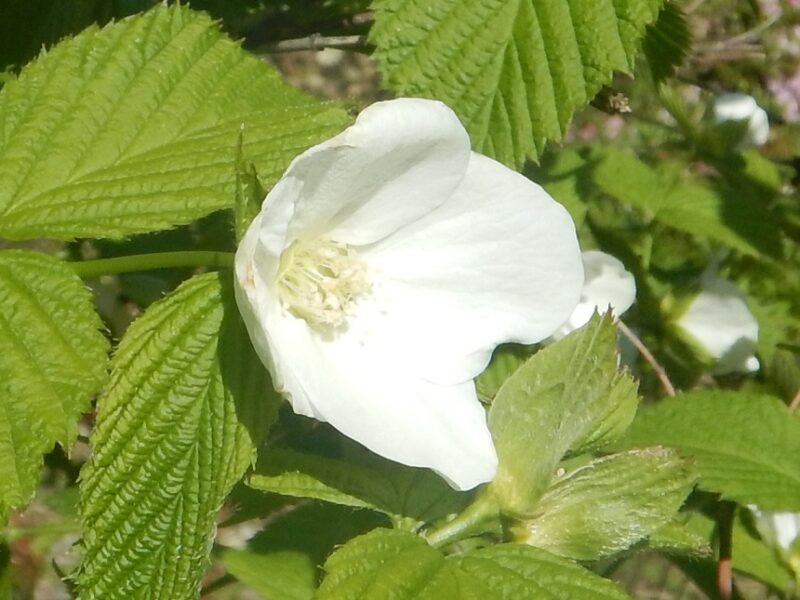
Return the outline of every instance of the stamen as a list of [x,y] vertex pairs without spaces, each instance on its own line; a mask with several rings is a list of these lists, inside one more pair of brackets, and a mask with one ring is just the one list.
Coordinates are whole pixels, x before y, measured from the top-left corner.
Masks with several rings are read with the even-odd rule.
[[282,253],[277,280],[278,290],[284,306],[294,315],[305,320],[314,327],[336,327],[343,323],[356,298],[370,289],[365,265],[347,244],[322,239],[310,240],[296,240]]

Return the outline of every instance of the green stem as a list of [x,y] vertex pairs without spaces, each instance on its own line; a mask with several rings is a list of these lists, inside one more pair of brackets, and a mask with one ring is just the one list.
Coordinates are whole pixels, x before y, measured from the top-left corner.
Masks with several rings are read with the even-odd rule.
[[206,251],[178,251],[170,252],[132,255],[112,258],[73,262],[69,263],[78,276],[84,279],[90,279],[105,275],[110,275],[130,272],[179,267],[203,267],[232,268],[234,261],[234,254],[226,252]]
[[469,506],[460,514],[440,527],[429,531],[425,536],[427,541],[431,546],[439,547],[491,531],[499,518],[499,509],[490,494],[486,493],[478,496],[474,503]]

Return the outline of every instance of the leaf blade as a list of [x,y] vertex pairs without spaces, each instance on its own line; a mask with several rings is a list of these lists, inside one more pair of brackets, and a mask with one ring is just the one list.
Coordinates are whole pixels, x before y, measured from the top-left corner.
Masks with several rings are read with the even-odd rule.
[[103,598],[110,593],[147,597],[194,598],[209,555],[214,516],[224,498],[253,459],[254,447],[275,417],[278,402],[264,393],[271,389],[264,370],[248,344],[245,329],[232,307],[231,291],[213,273],[188,279],[174,294],[151,306],[128,330],[114,359],[110,385],[100,404],[97,425],[92,437],[94,455],[82,472],[81,499],[85,554],[78,580],[84,598]]
[[401,94],[438,98],[453,107],[470,133],[475,149],[510,165],[521,166],[526,158],[537,159],[548,139],[561,140],[574,110],[588,102],[610,80],[613,70],[630,72],[645,27],[656,19],[662,0],[599,1],[549,0],[485,0],[417,2],[406,0],[375,0],[372,5],[377,17],[369,38],[377,46],[376,57],[388,87]]
[[626,448],[657,444],[674,448],[696,459],[700,488],[720,493],[725,497],[746,504],[755,504],[765,510],[800,511],[800,465],[795,458],[800,455],[800,421],[776,398],[754,394],[718,391],[704,391],[685,394],[640,411],[624,441]]
[[0,382],[0,479],[5,483],[0,489],[0,519],[8,509],[22,507],[33,494],[38,481],[43,454],[51,450],[57,442],[68,449],[76,438],[78,416],[89,408],[90,399],[106,382],[108,342],[101,333],[102,325],[93,308],[91,295],[77,276],[63,262],[39,253],[12,250],[0,252]]
[[270,185],[278,178],[292,157],[311,145],[339,131],[348,119],[341,109],[321,104],[281,83],[278,74],[222,35],[211,18],[182,6],[160,7],[99,29],[92,27],[70,40],[61,43],[25,68],[18,79],[0,89],[0,233],[8,239],[98,237],[118,238],[187,223],[214,211],[233,206],[236,180],[235,160],[239,136],[243,129],[243,151]]
[[588,325],[537,353],[511,375],[500,388],[489,412],[489,427],[495,441],[500,463],[497,475],[491,485],[504,511],[518,515],[528,515],[549,485],[558,464],[568,452],[580,453],[602,445],[611,439],[621,436],[633,418],[638,402],[635,384],[631,378],[617,371],[616,331],[609,316],[593,318]]

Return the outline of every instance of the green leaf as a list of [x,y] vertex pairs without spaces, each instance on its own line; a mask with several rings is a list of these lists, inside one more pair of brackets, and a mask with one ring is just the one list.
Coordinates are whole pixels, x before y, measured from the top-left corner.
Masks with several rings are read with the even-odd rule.
[[[738,571],[752,576],[780,591],[788,591],[793,579],[790,569],[780,560],[777,552],[750,530],[741,517],[741,513],[736,516],[733,524],[732,537],[732,555],[733,567]],[[717,537],[717,525],[713,520],[702,514],[694,513],[688,522],[688,526],[694,533],[705,536],[709,541]]]
[[631,378],[617,371],[616,330],[610,317],[595,317],[587,326],[542,350],[531,358],[504,383],[493,402],[489,415],[489,426],[494,438],[500,462],[498,473],[491,485],[504,512],[520,515],[530,515],[538,500],[549,485],[557,465],[568,452],[580,453],[599,447],[621,435],[633,419],[638,402],[635,384]]
[[315,589],[315,568],[304,553],[289,551],[278,551],[266,554],[260,554],[242,550],[226,549],[222,555],[222,561],[227,572],[259,593],[265,598],[279,598],[283,600],[312,600]]
[[283,449],[272,449],[260,455],[256,471],[249,479],[248,484],[256,489],[281,494],[322,500],[343,505],[380,511],[407,527],[414,528],[460,510],[468,500],[469,495],[457,493],[438,476],[429,470],[406,467],[364,452],[352,453],[347,461]]
[[558,600],[568,598],[575,600],[620,600],[629,598],[612,583],[595,575],[573,563],[532,547],[510,544],[502,544],[447,558],[416,536],[407,532],[378,529],[350,542],[330,556],[324,567],[327,574],[318,593],[319,600],[358,600],[364,598],[403,600],[479,600],[489,598],[500,600]]
[[547,140],[561,140],[576,109],[586,104],[611,78],[614,70],[631,72],[638,47],[647,25],[655,21],[664,0],[428,0],[424,2],[404,0],[375,0],[372,5],[377,17],[369,38],[377,47],[375,54],[387,86],[399,94],[437,98],[452,106],[470,133],[474,148],[509,165],[521,166],[526,158],[538,158]]
[[531,355],[532,351],[531,347],[512,344],[506,344],[495,349],[489,365],[475,380],[477,395],[484,402],[491,402],[503,384],[513,372],[523,364]]
[[761,206],[744,197],[740,197],[731,192],[724,193],[720,190],[692,180],[681,181],[673,174],[655,170],[628,152],[608,147],[600,151],[601,160],[594,172],[595,182],[604,192],[621,201],[643,210],[653,218],[664,225],[689,234],[709,238],[743,253],[755,256],[781,256],[780,238],[776,234],[780,227],[771,213]]
[[102,324],[94,311],[91,293],[65,263],[43,254],[13,250],[0,252],[0,483],[0,522],[10,508],[24,507],[33,494],[39,479],[43,454],[51,451],[57,442],[68,450],[76,438],[78,417],[89,408],[91,397],[99,391],[106,381],[108,343],[100,331]]
[[536,511],[542,514],[513,528],[517,539],[565,557],[577,560],[595,560],[627,549],[673,519],[692,488],[694,475],[690,464],[673,451],[661,448],[651,448],[612,455],[594,460],[559,478],[538,503]]
[[649,64],[653,78],[657,83],[672,75],[676,68],[680,66],[690,50],[692,41],[692,34],[685,14],[679,5],[675,2],[667,2],[663,7],[655,23],[648,26],[642,45],[643,51]]
[[93,456],[82,472],[81,488],[84,560],[78,579],[83,599],[117,597],[189,599],[197,597],[200,579],[207,564],[216,513],[229,491],[253,460],[255,448],[276,416],[277,402],[266,372],[253,351],[233,301],[229,284],[213,273],[189,279],[170,296],[151,306],[127,331],[114,358],[110,385],[100,402],[96,428],[92,436]]
[[311,598],[316,589],[319,577],[319,567],[335,547],[344,544],[352,538],[377,527],[386,525],[385,517],[366,511],[355,511],[345,507],[317,503],[297,507],[286,516],[276,520],[249,542],[246,550],[223,550],[222,560],[228,572],[268,598],[284,600],[301,600]]
[[745,504],[755,504],[765,510],[800,511],[800,421],[777,399],[769,396],[729,391],[702,391],[682,395],[641,410],[624,441],[625,446],[641,446],[661,445],[675,448],[695,459],[701,488]]
[[557,152],[548,153],[543,156],[540,165],[528,165],[525,172],[531,179],[544,187],[547,192],[566,208],[579,228],[585,219],[591,194],[595,188],[591,178],[591,163],[580,150],[566,148]]
[[713,554],[707,535],[701,535],[688,525],[685,513],[681,513],[675,520],[656,530],[648,536],[646,548],[656,550],[667,555],[691,558],[711,558]]
[[253,162],[264,181],[271,186],[294,156],[311,145],[339,131],[348,120],[343,110],[322,104],[285,85],[275,71],[222,35],[209,17],[182,6],[160,7],[99,29],[91,27],[73,39],[62,42],[25,68],[18,79],[0,89],[0,236],[12,239],[98,237],[117,238],[187,223],[216,210],[234,206],[238,139],[242,135],[242,153]]

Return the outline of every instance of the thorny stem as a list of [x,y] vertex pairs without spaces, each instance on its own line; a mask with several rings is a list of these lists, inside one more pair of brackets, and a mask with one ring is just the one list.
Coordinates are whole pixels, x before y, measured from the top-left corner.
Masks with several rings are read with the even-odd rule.
[[68,263],[78,276],[84,279],[90,279],[105,275],[110,275],[131,272],[180,267],[198,267],[229,268],[233,267],[234,254],[226,252],[206,251],[178,251],[174,252],[154,253],[84,261],[77,261]]
[[660,365],[653,355],[636,334],[631,331],[622,321],[617,320],[617,326],[619,330],[634,346],[642,355],[646,361],[650,364],[657,376],[668,396],[676,396],[676,391],[667,374],[665,369]]

